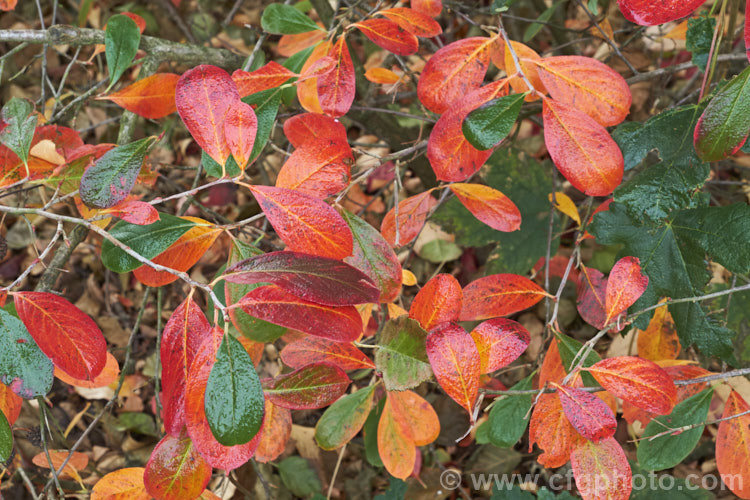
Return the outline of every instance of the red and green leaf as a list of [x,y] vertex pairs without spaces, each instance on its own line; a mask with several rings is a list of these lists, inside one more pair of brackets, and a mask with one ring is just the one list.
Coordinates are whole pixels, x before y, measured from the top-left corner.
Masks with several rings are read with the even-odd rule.
[[332,364],[344,370],[369,369],[375,367],[374,363],[361,351],[351,343],[338,342],[316,337],[306,337],[300,340],[287,344],[282,350],[280,354],[282,361],[287,365],[293,368],[300,368],[315,363],[327,363]]
[[197,498],[206,487],[211,478],[212,472],[211,466],[203,460],[190,438],[184,435],[178,437],[167,435],[156,445],[147,463],[143,476],[143,482],[149,495],[160,500],[182,500],[188,498]]
[[351,381],[341,368],[327,363],[314,363],[284,375],[280,375],[265,384],[265,395],[274,404],[281,407],[295,410],[323,408],[331,404],[345,393]]

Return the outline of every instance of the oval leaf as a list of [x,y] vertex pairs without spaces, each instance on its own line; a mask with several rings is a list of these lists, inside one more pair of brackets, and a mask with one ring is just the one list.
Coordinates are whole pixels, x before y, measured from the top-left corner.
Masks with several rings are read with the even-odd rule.
[[386,214],[381,225],[381,233],[384,238],[391,246],[398,247],[404,246],[416,238],[426,221],[428,214],[437,204],[437,200],[430,195],[430,191],[426,191],[401,201],[398,206],[398,215],[396,215],[395,207]]
[[470,334],[476,343],[480,359],[480,372],[484,374],[493,372],[508,365],[520,356],[526,349],[530,342],[530,334],[520,323],[504,318],[497,318],[482,322],[473,329]]
[[287,365],[293,368],[301,368],[310,364],[323,362],[335,365],[344,370],[368,369],[376,367],[372,361],[361,351],[351,343],[337,342],[325,339],[313,337],[307,337],[300,340],[287,344],[282,350],[280,354],[282,361]]
[[[11,390],[11,388],[4,383],[0,383],[0,413],[3,413],[11,426],[17,419],[20,414],[23,400]],[[0,380],[5,380],[4,375],[0,375]],[[5,342],[4,338],[0,342]]]
[[0,343],[3,347],[0,351],[0,383],[7,385],[9,389],[22,398],[30,399],[47,394],[52,387],[54,367],[51,361],[42,351],[21,320],[0,308]]
[[409,311],[409,317],[418,321],[424,329],[428,331],[443,323],[457,321],[461,310],[463,294],[459,283],[451,274],[438,274],[424,285],[415,297]]
[[129,467],[122,469],[116,470],[105,475],[93,486],[91,494],[91,500],[149,500],[153,497],[146,491],[144,480],[144,475],[145,469],[142,467]]
[[316,83],[320,108],[326,114],[335,118],[347,114],[354,100],[356,92],[356,83],[354,65],[343,35],[331,48],[327,55],[337,61],[337,65],[334,70],[316,79]]
[[159,220],[159,213],[151,204],[136,200],[127,201],[126,200],[106,210],[105,212],[121,219],[131,224],[140,225],[149,225]]
[[529,452],[531,452],[534,442],[544,451],[536,460],[546,468],[556,468],[565,465],[570,459],[570,453],[578,441],[584,441],[565,416],[560,399],[556,394],[542,394],[533,410],[529,426]]
[[175,98],[176,87],[180,76],[172,73],[157,73],[137,81],[125,88],[111,94],[96,98],[110,100],[127,110],[147,119],[160,119],[176,111]]
[[480,150],[488,150],[501,142],[511,132],[524,102],[525,94],[513,94],[491,100],[468,114],[462,124],[462,132],[471,145]]
[[520,229],[521,221],[521,214],[516,205],[503,193],[490,187],[478,184],[455,183],[450,185],[451,190],[468,210],[478,219],[497,231],[510,232]]
[[[544,85],[539,77],[536,65],[534,63],[542,59],[534,50],[524,44],[519,42],[511,41],[511,44],[519,60],[520,65],[520,69],[537,92],[545,93]],[[527,93],[525,96],[525,101],[529,102],[539,99],[538,95],[530,92],[528,86],[524,80],[520,75],[514,76],[519,71],[513,58],[513,53],[509,50],[505,50],[503,66],[510,77],[510,84],[513,90],[517,93]]]
[[442,29],[438,23],[428,15],[419,11],[414,9],[414,1],[411,8],[398,7],[379,11],[376,13],[385,17],[396,23],[401,28],[419,37],[424,37],[429,38],[437,36],[442,33]]
[[269,401],[265,401],[265,412],[260,440],[254,455],[254,460],[263,463],[267,463],[276,459],[284,452],[292,431],[292,418],[291,411],[286,408],[282,408]]
[[427,333],[416,320],[402,316],[388,321],[380,334],[378,348],[375,355],[375,360],[377,368],[382,374],[386,389],[393,391],[401,391],[415,387],[432,376],[432,371],[425,349],[425,341]]
[[392,412],[395,419],[401,427],[405,435],[417,446],[425,446],[435,441],[440,434],[440,423],[437,414],[432,406],[423,398],[413,391],[407,390],[405,391],[387,391],[387,398],[390,403]]
[[351,166],[354,162],[351,148],[345,140],[321,137],[317,140],[304,143],[294,151],[284,164],[277,177],[276,182],[276,187],[292,189],[322,199],[340,191],[348,185],[351,170]]
[[570,458],[576,484],[583,498],[589,499],[626,500],[630,498],[632,487],[632,473],[626,455],[617,441],[613,438],[607,438],[598,443],[585,440],[581,440],[571,453]]
[[274,34],[294,34],[307,32],[322,29],[297,9],[289,5],[272,3],[264,9],[261,19],[261,25],[264,31]]
[[181,500],[187,498],[197,498],[206,487],[211,478],[212,470],[211,466],[202,459],[189,437],[185,436],[177,437],[166,435],[155,447],[146,465],[143,480],[147,493],[153,497],[164,500]]
[[530,307],[534,305],[548,295],[544,290],[531,280],[522,276],[513,274],[496,274],[477,279],[464,288],[464,299],[459,321],[474,321],[509,315]]
[[258,120],[251,106],[240,101],[230,108],[227,112],[224,124],[224,132],[229,151],[240,169],[244,169],[250,158],[253,148],[258,126]]
[[654,2],[649,0],[618,0],[618,6],[627,20],[643,26],[651,26],[661,24],[679,19],[687,16],[703,4],[705,0],[662,0],[658,2]]
[[416,11],[423,13],[433,18],[439,16],[442,10],[442,0],[412,0],[410,3],[411,7]]
[[347,135],[345,127],[337,120],[325,115],[313,113],[303,113],[292,117],[285,121],[283,128],[284,134],[295,149],[300,147],[304,144],[314,142],[318,139],[332,140],[341,143],[346,143],[347,139]]
[[656,362],[661,360],[676,359],[681,351],[681,344],[677,332],[676,327],[671,315],[668,311],[668,307],[665,305],[656,309],[653,316],[646,330],[637,330],[637,348],[638,356]]
[[353,25],[361,31],[372,42],[382,48],[397,55],[404,56],[414,54],[418,49],[419,42],[415,35],[401,27],[399,24],[389,19],[376,18],[358,22]]
[[750,440],[750,415],[746,414],[740,417],[732,418],[742,413],[750,412],[750,406],[736,391],[731,391],[723,411],[722,418],[727,420],[720,422],[716,442],[716,459],[717,467],[724,483],[729,486],[730,490],[741,498],[750,498],[750,451],[746,445]]
[[[494,403],[490,412],[487,425],[489,426],[488,435],[490,441],[493,445],[503,448],[512,448],[523,435],[529,422],[529,415],[532,405],[532,395],[512,395],[499,400]],[[510,390],[530,390],[532,386],[533,375],[530,375],[513,386]]]
[[405,479],[410,476],[413,470],[418,451],[413,441],[404,432],[394,415],[390,398],[387,398],[378,423],[377,432],[377,447],[382,463],[390,475],[400,479]]
[[650,278],[642,273],[639,259],[635,257],[624,257],[617,262],[613,267],[608,278],[607,283],[605,297],[605,306],[606,316],[604,322],[606,325],[614,318],[623,313],[645,292]]
[[291,373],[278,376],[268,384],[265,390],[266,395],[270,401],[280,407],[297,410],[304,409],[318,409],[329,405],[345,393],[351,382],[347,375],[338,367],[325,363],[316,363],[304,367]]
[[296,74],[275,61],[271,61],[254,71],[248,72],[241,70],[235,70],[232,74],[232,78],[236,85],[240,96],[243,97],[280,86],[296,75]]
[[141,34],[139,27],[133,19],[125,15],[115,15],[108,19],[105,31],[105,52],[107,64],[110,75],[110,81],[108,89],[112,87],[129,67],[137,53],[140,42]]
[[315,426],[315,440],[322,449],[327,450],[337,449],[350,441],[359,431],[363,426],[370,412],[375,386],[370,386],[340,398],[331,405],[322,415]]
[[577,431],[585,438],[594,442],[598,442],[614,435],[617,425],[615,417],[612,411],[602,399],[591,393],[571,387],[564,387],[552,382],[551,386],[557,388],[557,393],[566,417]]

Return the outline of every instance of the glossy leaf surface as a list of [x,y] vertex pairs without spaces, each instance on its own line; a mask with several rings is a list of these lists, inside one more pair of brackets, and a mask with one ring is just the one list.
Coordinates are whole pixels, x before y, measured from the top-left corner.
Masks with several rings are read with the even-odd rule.
[[182,500],[186,498],[197,498],[205,488],[211,478],[212,468],[200,456],[191,440],[186,436],[174,437],[167,434],[155,447],[146,465],[143,480],[147,493],[153,497],[164,500]]
[[374,391],[375,386],[368,386],[352,394],[346,395],[335,401],[322,415],[315,426],[315,440],[322,449],[327,450],[337,449],[347,443],[357,434],[364,424],[371,410]]
[[0,461],[6,462],[10,458],[13,447],[13,436],[10,424],[4,414],[0,413]]
[[335,119],[328,116],[314,113],[304,113],[294,116],[285,121],[283,126],[284,134],[292,145],[297,149],[306,143],[311,143],[316,141],[316,139],[325,139],[332,140],[338,143],[345,143],[347,138],[346,130],[342,123]]
[[141,32],[135,21],[129,17],[124,15],[115,15],[108,19],[105,31],[105,50],[107,65],[110,74],[110,78],[109,88],[111,88],[120,78],[130,65],[137,53],[141,36]]
[[127,199],[106,210],[107,213],[119,218],[131,224],[140,225],[149,225],[159,220],[160,216],[158,211],[151,204],[136,200],[128,201]]
[[287,365],[293,368],[300,368],[313,363],[327,362],[345,370],[366,369],[375,367],[372,361],[361,351],[351,343],[338,342],[310,336],[288,344],[283,348],[280,354],[282,361]]
[[278,406],[296,410],[322,408],[329,405],[343,395],[351,382],[347,375],[338,367],[325,363],[315,363],[304,367],[287,374],[277,376],[266,388],[265,393],[269,400]]
[[513,94],[511,95],[497,98],[484,104],[467,115],[462,126],[462,133],[474,147],[481,150],[487,150],[500,143],[512,130],[524,101],[525,94]]
[[627,20],[643,26],[651,26],[676,20],[687,16],[703,4],[705,0],[665,0],[657,3],[646,0],[618,0],[618,6]]
[[542,288],[532,281],[522,276],[511,274],[495,274],[475,280],[464,288],[464,297],[463,306],[459,321],[474,321],[509,315],[535,305],[547,295]]

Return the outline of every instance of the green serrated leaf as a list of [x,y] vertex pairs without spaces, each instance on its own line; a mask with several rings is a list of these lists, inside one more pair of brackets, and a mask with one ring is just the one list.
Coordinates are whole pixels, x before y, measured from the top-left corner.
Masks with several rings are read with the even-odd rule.
[[425,340],[428,334],[416,321],[405,316],[389,320],[384,326],[375,356],[375,363],[378,371],[382,372],[385,385],[387,390],[405,390],[415,387],[432,376],[432,371],[425,349]]
[[698,442],[705,426],[701,425],[694,428],[680,432],[676,435],[670,434],[660,435],[665,431],[672,429],[678,430],[682,427],[691,426],[703,423],[707,417],[714,389],[709,388],[689,398],[675,406],[673,410],[669,415],[656,417],[647,426],[638,447],[637,454],[639,463],[644,469],[657,471],[671,468],[682,462],[694,448]]
[[462,125],[462,131],[467,140],[476,148],[482,150],[490,149],[502,141],[510,132],[515,123],[527,93],[522,93],[501,97],[490,101],[469,113]]
[[131,191],[141,170],[146,153],[156,139],[151,136],[113,149],[107,152],[85,171],[81,178],[80,189],[81,200],[89,207],[102,209],[112,207],[125,199]]
[[109,18],[105,32],[105,52],[107,64],[110,75],[110,82],[106,92],[110,90],[128,68],[136,56],[140,42],[141,35],[137,24],[130,17],[119,14]]
[[[131,224],[122,220],[115,224],[109,231],[110,235],[146,259],[152,259],[165,250],[191,228],[195,226],[195,222],[160,212],[160,219],[152,224],[145,226]],[[104,239],[102,246],[102,263],[109,269],[118,273],[123,273],[134,270],[142,265],[140,261],[112,243],[108,239]]]
[[362,427],[370,413],[375,386],[368,386],[353,393],[343,396],[331,405],[323,414],[318,421],[315,428],[315,440],[323,450],[333,450],[341,447],[354,437]]
[[10,387],[15,393],[24,398],[29,399],[46,395],[52,387],[54,367],[51,361],[40,349],[21,320],[4,309],[0,309],[0,373],[0,382]]
[[0,124],[5,126],[0,127],[0,142],[7,147],[17,155],[25,165],[28,163],[28,156],[33,138],[38,119],[37,115],[33,113],[34,107],[30,101],[14,97],[7,102],[0,111]]
[[308,17],[292,6],[276,3],[267,6],[263,12],[261,19],[261,25],[264,31],[273,34],[295,34],[308,32],[322,29]]
[[279,462],[278,467],[280,476],[283,483],[295,496],[305,498],[321,491],[322,485],[314,470],[306,459],[299,456],[291,456]]
[[4,463],[10,458],[13,446],[13,437],[11,428],[9,422],[1,410],[0,413],[0,463]]
[[[496,446],[504,448],[513,447],[523,435],[529,422],[528,414],[532,404],[532,395],[528,395],[510,395],[494,403],[489,415],[488,426],[489,424],[488,435],[490,442]],[[532,389],[533,373],[513,386],[510,390],[527,390]]]
[[712,43],[714,31],[716,26],[716,19],[704,16],[688,18],[688,24],[686,36],[686,49],[691,52],[693,64],[697,66],[701,71],[705,72]]
[[262,388],[251,358],[240,342],[231,335],[225,334],[209,376],[205,392],[205,414],[213,435],[219,443],[228,447],[247,443],[260,431],[264,416],[264,398]]

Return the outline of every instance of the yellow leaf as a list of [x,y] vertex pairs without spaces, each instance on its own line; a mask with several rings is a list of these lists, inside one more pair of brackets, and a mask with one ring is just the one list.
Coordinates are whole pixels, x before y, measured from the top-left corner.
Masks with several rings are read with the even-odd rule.
[[[569,196],[561,192],[556,192],[554,195],[555,208],[575,221],[580,226],[581,222],[579,213],[575,204]],[[551,202],[553,201],[552,194],[549,194],[549,198]]]

